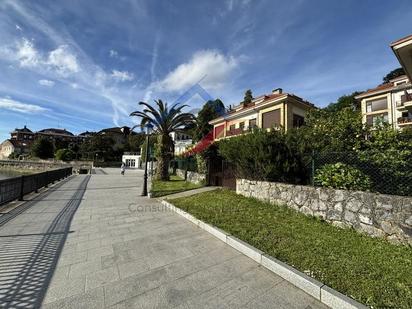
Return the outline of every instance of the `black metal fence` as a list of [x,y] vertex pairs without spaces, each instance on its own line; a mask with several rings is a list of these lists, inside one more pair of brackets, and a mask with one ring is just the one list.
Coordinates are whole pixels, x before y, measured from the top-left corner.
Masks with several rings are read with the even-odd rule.
[[[412,160],[407,153],[395,151],[390,152],[363,151],[365,152],[330,152],[316,153],[313,155],[312,172],[312,178],[317,175],[318,171],[324,166],[330,164],[343,163],[360,171],[367,177],[370,183],[370,191],[386,194],[408,196],[412,196]],[[317,183],[313,182],[314,186]]]
[[170,161],[170,168],[174,170],[177,169],[185,170],[194,172],[198,172],[198,168],[197,163],[195,158],[191,157],[186,157],[188,158],[176,158]]
[[2,205],[17,199],[23,200],[24,195],[33,192],[37,192],[37,190],[43,187],[46,187],[50,184],[58,180],[60,180],[72,174],[72,166],[67,168],[57,169],[35,174],[27,175],[0,180],[0,205]]

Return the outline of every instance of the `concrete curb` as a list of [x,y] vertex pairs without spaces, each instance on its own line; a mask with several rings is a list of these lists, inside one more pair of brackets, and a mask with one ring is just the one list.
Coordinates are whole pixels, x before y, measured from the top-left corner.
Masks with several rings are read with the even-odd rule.
[[314,279],[279,260],[268,255],[260,250],[237,238],[225,232],[198,219],[167,201],[164,200],[160,202],[171,210],[177,213],[199,227],[255,261],[270,271],[281,277],[321,302],[330,307],[336,309],[353,309],[357,308],[360,309],[369,308],[364,305],[345,295]]

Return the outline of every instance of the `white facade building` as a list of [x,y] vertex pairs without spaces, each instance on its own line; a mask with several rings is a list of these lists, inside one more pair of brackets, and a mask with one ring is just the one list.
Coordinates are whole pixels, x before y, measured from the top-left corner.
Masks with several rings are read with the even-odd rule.
[[127,169],[132,169],[142,168],[142,163],[140,154],[134,153],[124,153],[122,157],[122,163],[124,163]]

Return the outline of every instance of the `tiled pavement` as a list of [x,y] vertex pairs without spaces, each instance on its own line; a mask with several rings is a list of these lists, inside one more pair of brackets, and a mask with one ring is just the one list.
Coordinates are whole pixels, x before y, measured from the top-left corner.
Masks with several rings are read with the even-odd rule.
[[[58,187],[23,213],[0,227],[0,307],[7,301],[14,301],[15,306],[25,304],[24,308],[35,307],[43,298],[42,307],[49,308],[242,308],[326,308],[321,304],[284,280],[261,267],[256,263],[174,213],[163,208],[158,201],[140,197],[142,173],[127,171],[125,176],[121,176],[118,169],[105,169],[106,174],[92,175],[83,196],[75,189],[84,187],[89,176],[76,176]],[[75,213],[70,225],[70,215]],[[76,200],[81,202],[77,210]],[[56,266],[53,261],[59,259]]]

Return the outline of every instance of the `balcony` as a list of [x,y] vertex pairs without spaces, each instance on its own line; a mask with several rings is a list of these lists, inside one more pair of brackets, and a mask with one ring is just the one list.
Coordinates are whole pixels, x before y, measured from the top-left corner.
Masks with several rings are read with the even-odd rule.
[[226,137],[234,136],[242,134],[245,131],[244,128],[234,128],[236,129],[228,130],[226,132]]
[[399,126],[403,126],[412,125],[412,116],[407,116],[409,117],[399,117],[397,120]]
[[412,109],[412,94],[409,94],[405,93],[405,94],[401,96],[401,100],[396,103],[397,107],[397,109],[401,111],[405,111],[411,109]]

